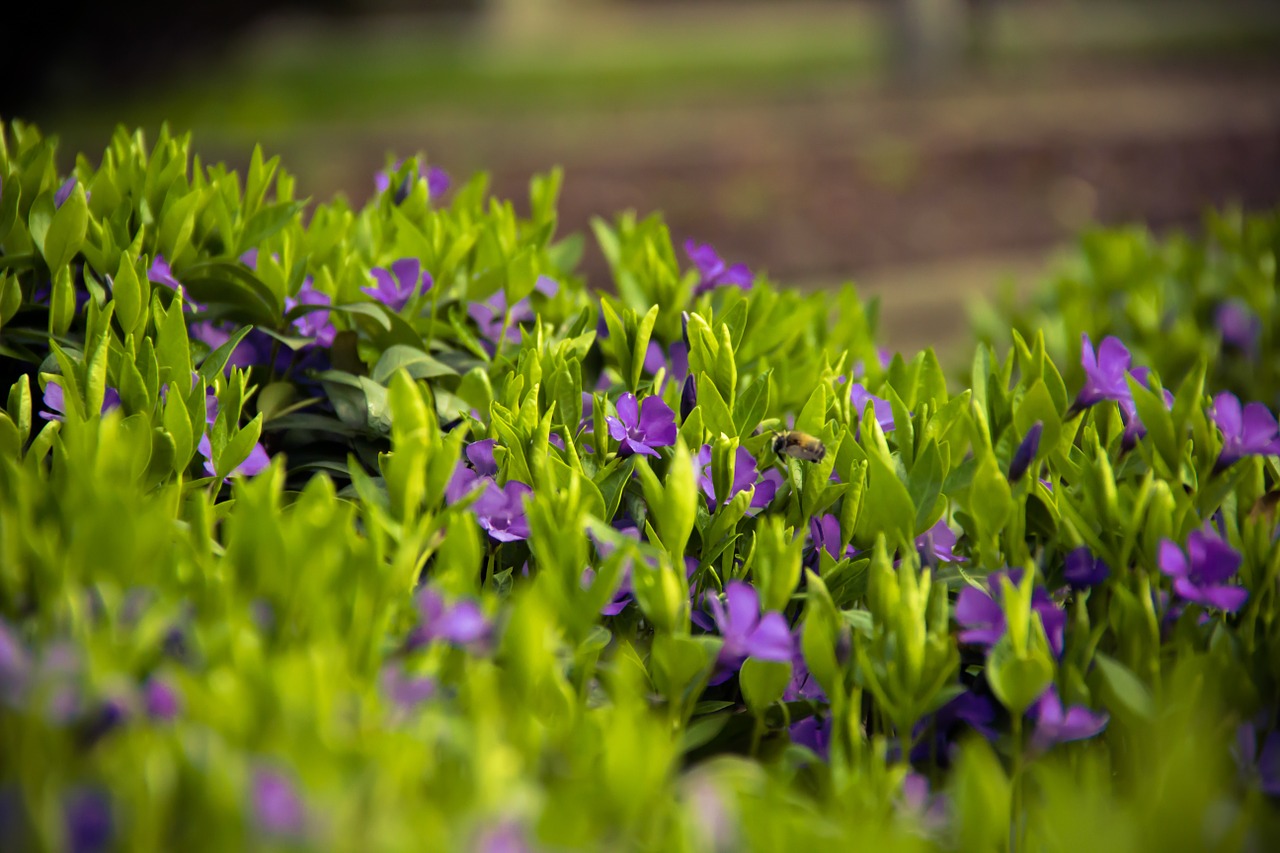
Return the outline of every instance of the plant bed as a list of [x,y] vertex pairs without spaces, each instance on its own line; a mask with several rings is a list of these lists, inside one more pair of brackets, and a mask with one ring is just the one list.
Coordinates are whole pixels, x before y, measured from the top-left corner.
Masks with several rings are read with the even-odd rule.
[[[585,239],[556,236],[559,174],[536,177],[523,207],[488,196],[483,175],[457,186],[417,158],[388,166],[366,206],[298,200],[292,178],[257,150],[244,177],[192,159],[188,138],[117,132],[97,166],[81,156],[69,177],[56,171],[53,142],[15,123],[0,149],[0,357],[10,389],[0,426],[0,831],[5,849],[722,849],[861,843],[889,849],[1039,849],[1257,846],[1280,829],[1270,797],[1280,794],[1277,432],[1265,370],[1223,375],[1213,310],[1192,312],[1196,349],[1186,364],[1139,340],[1138,359],[1082,312],[1061,310],[1062,332],[1013,334],[1007,347],[977,346],[964,380],[952,382],[932,352],[886,355],[875,346],[875,305],[846,290],[800,296],[691,241],[678,253],[661,219],[624,215],[594,227],[617,295],[596,295],[575,272]],[[1206,306],[1249,281],[1249,321],[1273,328],[1277,223],[1223,218],[1212,257],[1186,284]],[[1146,294],[1138,264],[1094,284]],[[1087,332],[1080,358],[1059,353]]]

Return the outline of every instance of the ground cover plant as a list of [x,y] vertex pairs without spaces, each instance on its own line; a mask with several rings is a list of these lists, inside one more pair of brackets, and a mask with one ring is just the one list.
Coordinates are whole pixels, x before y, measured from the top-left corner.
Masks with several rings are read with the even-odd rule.
[[[852,291],[801,297],[694,241],[674,243],[658,217],[598,221],[594,236],[613,269],[612,295],[593,293],[574,272],[586,239],[556,235],[557,173],[535,179],[522,205],[489,197],[483,175],[461,184],[418,158],[385,164],[364,206],[299,199],[289,174],[257,151],[245,176],[192,157],[188,138],[118,131],[101,158],[59,173],[54,141],[14,123],[0,147],[0,356],[9,390],[0,423],[0,827],[5,849],[779,849],[852,842],[893,849],[1110,849],[1260,846],[1279,829],[1270,797],[1280,794],[1276,510],[1280,436],[1262,384],[1222,389],[1216,336],[1165,386],[1166,373],[1091,326],[1075,363],[1052,357],[1045,333],[1013,334],[1007,348],[976,347],[966,382],[950,382],[933,352],[884,354],[874,344],[875,308]],[[1224,262],[1186,283],[1211,294],[1242,266],[1275,276],[1274,251],[1223,241]]]

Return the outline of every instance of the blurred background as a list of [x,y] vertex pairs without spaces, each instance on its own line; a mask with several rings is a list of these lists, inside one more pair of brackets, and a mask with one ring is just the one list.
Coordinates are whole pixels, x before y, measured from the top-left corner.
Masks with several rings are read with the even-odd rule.
[[[1280,203],[1280,3],[1263,0],[416,0],[193,0],[47,7],[44,29],[8,33],[0,59],[0,116],[26,118],[61,136],[64,171],[76,149],[97,156],[115,124],[192,130],[201,156],[243,166],[256,140],[299,177],[300,193],[321,199],[339,192],[362,204],[388,156],[421,153],[457,177],[486,168],[498,193],[523,200],[529,176],[557,164],[566,168],[561,230],[584,230],[593,215],[662,210],[678,243],[689,237],[712,242],[724,256],[785,283],[818,288],[853,280],[864,293],[883,295],[882,324],[892,347],[950,346],[964,334],[964,304],[971,296],[1034,283],[1052,252],[1088,224],[1146,223],[1156,230],[1195,228],[1206,205],[1236,204],[1254,210]],[[602,259],[592,250],[583,263],[593,284],[608,282]]]

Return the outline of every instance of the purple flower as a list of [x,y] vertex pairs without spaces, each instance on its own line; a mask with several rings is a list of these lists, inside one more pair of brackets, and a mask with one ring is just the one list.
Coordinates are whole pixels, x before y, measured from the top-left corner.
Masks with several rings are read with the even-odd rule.
[[403,258],[392,263],[389,269],[380,267],[372,269],[371,273],[376,283],[376,287],[362,287],[362,291],[398,313],[416,293],[429,291],[434,284],[431,275],[422,269],[418,258]]
[[[336,329],[331,321],[327,310],[314,310],[301,315],[293,321],[293,326],[300,335],[314,339],[314,344],[327,348],[332,345],[336,334]],[[310,277],[307,277],[295,297],[286,297],[285,302],[286,313],[298,306],[328,306],[333,303],[329,295],[315,289]]]
[[1008,478],[1011,483],[1016,483],[1023,477],[1037,454],[1044,424],[1040,421],[1036,421],[1027,432],[1014,454],[1009,467]]
[[829,752],[831,733],[831,720],[813,715],[799,721],[790,726],[789,733],[792,743],[806,747],[812,751],[822,760],[827,760]]
[[519,824],[508,820],[487,828],[482,832],[476,841],[475,848],[476,853],[532,853],[532,848],[526,839],[524,830]]
[[[426,179],[430,198],[435,199],[447,192],[451,185],[451,180],[447,172],[438,167],[432,166],[424,169],[420,165],[418,179]],[[374,177],[375,187],[378,193],[384,193],[389,189],[391,177],[403,165],[401,160],[390,170],[379,171]],[[399,205],[407,198],[411,189],[411,176],[407,176],[397,189],[394,202]]]
[[[170,267],[163,255],[158,253],[153,260],[148,270],[148,280],[168,287],[183,294],[183,284],[173,275]],[[184,295],[184,312],[202,311],[204,307],[194,301],[186,300]]]
[[[1122,449],[1130,451],[1147,432],[1138,415],[1136,406],[1131,394],[1124,399],[1118,401],[1125,427],[1121,443]],[[1131,375],[1145,387],[1150,387],[1150,369],[1146,367],[1142,367],[1129,371]],[[1167,409],[1172,407],[1174,400],[1174,396],[1171,391],[1163,389],[1163,398]]]
[[77,179],[73,176],[68,178],[64,181],[56,192],[54,198],[55,209],[60,208],[72,194],[77,183]]
[[465,452],[465,460],[459,460],[458,464],[445,492],[446,503],[451,504],[461,499],[474,488],[494,479],[498,470],[494,455],[495,439],[488,439],[470,443]]
[[1074,402],[1074,408],[1080,409],[1088,407],[1104,400],[1120,401],[1129,400],[1131,395],[1126,379],[1131,363],[1130,353],[1119,339],[1109,335],[1103,340],[1096,354],[1089,335],[1082,335],[1082,363],[1086,376],[1085,383]]
[[852,400],[856,408],[856,417],[861,420],[867,404],[870,400],[873,406],[874,417],[884,432],[892,431],[895,427],[894,417],[891,404],[886,400],[875,396],[869,393],[864,386],[858,383],[852,383],[850,391]]
[[947,822],[948,799],[945,794],[931,792],[928,780],[923,774],[909,772],[903,780],[902,797],[902,804],[906,811],[910,813],[913,821],[927,830],[936,831],[945,827]]
[[711,683],[721,683],[738,670],[747,657],[780,662],[792,660],[793,640],[783,615],[777,612],[761,613],[758,594],[750,584],[740,581],[730,581],[725,588],[725,603],[713,596],[709,600],[712,617],[723,639],[723,644],[717,659],[719,671]]
[[[256,476],[269,466],[271,458],[260,442],[254,445],[246,459],[231,472],[231,476]],[[198,453],[205,461],[203,467],[208,476],[216,476],[212,453],[211,440],[207,431],[198,442],[197,449]],[[219,412],[218,398],[211,388],[206,397],[206,423],[211,427],[217,419]]]
[[1215,323],[1219,330],[1224,345],[1248,354],[1255,354],[1261,329],[1260,319],[1250,309],[1248,305],[1239,300],[1230,300],[1220,304],[1215,314]]
[[1108,723],[1109,715],[1104,712],[1094,712],[1084,706],[1079,705],[1064,707],[1056,687],[1051,685],[1027,713],[1036,724],[1032,739],[1033,749],[1046,750],[1055,744],[1091,738],[1103,731]]
[[[1000,602],[1002,595],[1001,578],[1006,577],[1015,585],[1021,581],[1022,569],[1014,569],[1007,572],[997,572],[990,575],[988,582],[990,593],[972,586],[966,586],[960,593],[955,604],[955,619],[963,627],[958,636],[959,642],[991,648],[1004,636],[1007,624]],[[1039,614],[1053,654],[1060,657],[1063,651],[1066,614],[1052,599],[1044,588],[1037,585],[1032,594],[1032,610]]]
[[1223,447],[1214,470],[1222,470],[1247,455],[1280,455],[1280,439],[1276,419],[1264,404],[1255,402],[1247,404],[1242,411],[1239,399],[1228,391],[1215,396],[1211,416],[1223,434]]
[[1260,751],[1257,727],[1252,723],[1243,723],[1237,731],[1236,758],[1240,766],[1241,774],[1250,783],[1256,783],[1262,792],[1269,797],[1280,797],[1280,731],[1272,730],[1262,739]]
[[[50,379],[47,383],[43,395],[44,406],[50,411],[41,411],[38,416],[49,421],[64,421],[66,412],[64,391],[60,383],[54,379]],[[116,389],[108,387],[105,392],[100,414],[104,414],[121,406],[121,399]]]
[[1185,554],[1173,541],[1164,538],[1159,545],[1158,562],[1160,570],[1174,580],[1173,587],[1176,594],[1187,601],[1232,612],[1243,606],[1248,597],[1248,590],[1226,583],[1238,570],[1242,557],[1228,543],[1204,530],[1193,530],[1189,535]]
[[912,739],[916,744],[910,754],[911,762],[918,764],[936,763],[943,767],[949,763],[960,737],[967,731],[974,730],[990,741],[995,741],[997,734],[994,725],[996,717],[996,708],[986,696],[966,691],[938,709],[933,715],[917,723],[912,732]]
[[529,486],[517,481],[509,481],[501,487],[492,481],[487,484],[485,492],[472,507],[480,525],[494,539],[500,542],[508,542],[529,539],[530,531],[523,504],[524,497],[533,491]]
[[381,685],[384,695],[402,711],[411,711],[422,703],[431,699],[436,694],[437,686],[433,678],[408,674],[398,664],[388,664],[381,670]]
[[696,384],[692,375],[688,375],[685,379],[681,391],[680,406],[681,422],[685,421],[693,411],[697,404],[697,399]]
[[783,481],[782,475],[775,469],[770,469],[762,475],[758,472],[756,459],[743,447],[737,448],[735,455],[734,480],[731,486],[731,493],[722,501],[717,502],[712,476],[712,447],[704,444],[696,456],[695,461],[700,487],[708,501],[709,508],[714,511],[718,504],[726,504],[739,493],[747,489],[753,489],[754,493],[749,508],[757,510],[769,505]]
[[81,788],[73,791],[65,798],[63,811],[66,849],[75,853],[91,853],[108,850],[115,830],[110,799],[105,791],[88,788]]
[[0,619],[0,702],[12,702],[17,700],[25,688],[29,667],[28,655],[22,645],[2,619]]
[[[877,348],[876,353],[878,362],[881,370],[887,370],[892,362],[893,356],[893,352],[884,348]],[[864,360],[858,359],[852,364],[850,372],[853,378],[858,379],[866,375],[866,366]],[[841,376],[838,381],[844,382],[845,377]]]
[[[534,319],[535,315],[529,297],[521,299],[508,310],[504,291],[499,291],[483,303],[471,303],[468,307],[468,314],[476,324],[492,355],[506,325],[506,337],[501,340],[516,344],[521,343],[522,337],[519,325]],[[547,298],[553,298],[559,291],[559,282],[547,276],[540,275],[535,284],[535,291]]]
[[634,395],[628,392],[619,399],[616,406],[619,417],[606,416],[611,437],[620,442],[619,455],[625,457],[636,453],[655,457],[659,456],[655,448],[674,445],[677,435],[674,413],[659,396],[648,396],[639,406]]
[[306,820],[305,807],[292,781],[282,773],[273,770],[259,768],[254,774],[252,787],[255,818],[261,829],[268,833],[278,835],[298,835],[303,831]]
[[1081,546],[1068,553],[1065,559],[1064,576],[1065,581],[1074,589],[1080,590],[1099,585],[1109,576],[1110,572],[1109,566],[1099,557],[1095,557],[1087,547]]
[[420,624],[410,635],[406,644],[408,649],[415,649],[440,639],[461,646],[484,642],[489,638],[492,627],[475,601],[463,600],[448,606],[442,596],[435,588],[425,587],[418,593],[415,600],[420,616]]
[[165,679],[153,677],[147,681],[143,691],[144,703],[148,716],[155,720],[166,721],[174,719],[181,712],[181,703],[176,689]]
[[841,530],[838,518],[832,513],[810,518],[810,553],[807,564],[811,568],[816,568],[818,564],[818,556],[820,551],[825,550],[834,560],[838,560],[855,555],[857,551],[851,544],[846,547],[842,554],[840,550]]
[[[630,565],[626,565],[623,569],[621,581],[611,600],[602,607],[601,615],[613,616],[621,613],[634,597]],[[614,545],[589,533],[591,539],[601,560],[607,560],[615,549]],[[637,541],[641,539],[640,532],[633,521],[629,519],[620,524],[615,524],[615,529],[621,534]],[[596,571],[588,566],[584,571],[582,581],[584,589],[589,587],[594,582]]]
[[691,239],[685,242],[685,252],[699,272],[700,280],[692,293],[695,297],[714,288],[722,286],[735,286],[745,290],[752,286],[754,278],[749,268],[744,264],[727,265],[710,244],[698,244]]
[[957,538],[955,534],[949,527],[945,519],[941,519],[927,531],[916,538],[915,543],[923,563],[931,565],[941,562],[966,562],[965,558],[955,553],[954,549],[957,543]]

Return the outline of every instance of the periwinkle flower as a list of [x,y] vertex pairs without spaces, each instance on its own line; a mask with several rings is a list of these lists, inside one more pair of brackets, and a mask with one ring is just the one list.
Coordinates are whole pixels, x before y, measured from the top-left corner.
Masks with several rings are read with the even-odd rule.
[[994,741],[998,734],[994,727],[997,709],[988,697],[969,691],[965,691],[941,707],[933,714],[917,723],[912,732],[912,739],[915,744],[910,753],[911,762],[918,764],[936,763],[944,767],[949,764],[961,736],[968,731],[976,731],[989,741]]
[[533,492],[529,485],[516,481],[509,481],[501,487],[491,480],[486,486],[485,491],[472,507],[480,525],[495,541],[506,542],[525,540],[531,535],[524,507],[524,498]]
[[723,638],[723,643],[717,659],[718,672],[711,683],[721,683],[737,671],[748,657],[777,662],[791,661],[793,651],[793,639],[783,615],[777,612],[762,613],[759,597],[753,586],[743,581],[730,581],[725,588],[725,602],[714,596],[709,598],[709,605],[714,623]]
[[648,396],[639,405],[634,394],[626,393],[616,403],[618,417],[606,416],[610,436],[620,444],[619,455],[624,457],[635,454],[659,457],[656,448],[671,446],[675,443],[677,432],[674,413],[659,396]]
[[439,591],[427,586],[417,594],[415,601],[420,617],[420,624],[410,635],[406,643],[407,648],[414,649],[438,640],[461,646],[487,641],[493,626],[484,615],[477,602],[465,599],[448,606]]
[[497,476],[498,470],[494,455],[495,439],[487,439],[470,443],[464,452],[465,459],[460,459],[445,492],[446,503],[451,504],[461,499],[475,488],[484,487]]
[[1066,557],[1063,576],[1068,585],[1078,590],[1094,587],[1102,583],[1110,575],[1110,569],[1106,562],[1092,553],[1088,547],[1082,545],[1068,553]]
[[[1138,414],[1136,405],[1131,394],[1118,402],[1125,427],[1121,442],[1122,449],[1127,451],[1133,449],[1141,438],[1146,435],[1147,431]],[[1146,367],[1141,367],[1133,370],[1129,373],[1145,387],[1150,387],[1150,369]],[[1166,409],[1171,408],[1175,399],[1173,393],[1167,389],[1163,389],[1162,394]]]
[[[331,321],[328,310],[313,310],[298,316],[293,322],[293,327],[301,336],[312,338],[316,345],[326,348],[331,347],[336,336],[336,329]],[[295,297],[285,297],[285,311],[290,311],[299,306],[330,306],[333,302],[329,295],[316,289],[310,277],[307,276]]]
[[882,431],[887,432],[894,430],[895,422],[891,404],[887,400],[871,395],[861,383],[852,383],[850,390],[851,397],[855,408],[855,413],[859,421],[863,416],[868,402],[872,403],[874,416]]
[[[500,290],[484,303],[471,303],[468,307],[468,314],[476,324],[490,354],[496,351],[496,346],[503,342],[518,344],[523,340],[519,324],[533,320],[535,316],[529,297],[522,298],[508,310],[505,293]],[[535,284],[535,291],[547,298],[553,298],[559,291],[559,283],[548,276],[540,275]],[[504,327],[506,332],[503,338]]]
[[114,833],[114,823],[111,802],[106,792],[95,788],[81,788],[71,791],[64,800],[63,815],[66,849],[72,853],[95,853],[109,849]]
[[181,711],[181,700],[175,687],[167,680],[161,677],[153,677],[147,681],[143,689],[143,700],[147,715],[154,720],[163,721],[168,721],[177,717]]
[[[39,412],[40,417],[48,421],[65,421],[66,409],[66,403],[64,390],[61,384],[54,379],[50,379],[47,383],[42,396],[44,405],[47,410]],[[104,414],[121,406],[121,399],[116,389],[108,387],[105,391],[100,414]]]
[[67,178],[60,186],[56,192],[54,198],[55,209],[60,208],[67,200],[71,195],[78,182],[76,178],[73,176]]
[[475,853],[532,853],[533,849],[527,841],[525,831],[517,822],[507,820],[487,828],[482,831],[475,844]]
[[1280,797],[1280,731],[1271,730],[1260,740],[1257,726],[1250,721],[1241,725],[1237,731],[1237,740],[1234,752],[1242,775],[1248,783],[1257,785],[1264,794],[1270,797]]
[[840,550],[841,530],[838,518],[833,514],[828,514],[810,518],[810,544],[807,564],[810,569],[817,569],[819,552],[824,550],[835,560],[853,556],[858,552],[851,544],[846,546],[844,550]]
[[[1004,635],[1008,625],[1000,601],[1002,597],[1002,578],[1006,577],[1016,586],[1022,578],[1022,569],[994,573],[988,578],[989,592],[967,585],[960,593],[955,604],[955,619],[963,628],[958,635],[959,642],[991,649]],[[1034,588],[1031,603],[1033,611],[1039,614],[1051,649],[1055,656],[1060,657],[1063,651],[1066,614],[1052,599],[1044,588],[1038,585]]]
[[[254,445],[246,459],[231,472],[231,476],[256,476],[270,465],[271,459],[264,446],[259,442]],[[207,430],[198,443],[197,452],[205,460],[203,467],[208,476],[216,476],[210,436]],[[218,399],[211,389],[206,398],[206,421],[211,429],[219,413]]]
[[409,674],[398,664],[388,664],[382,670],[380,676],[381,687],[384,695],[401,711],[411,711],[435,696],[438,688],[436,682],[431,677]]
[[265,832],[275,835],[300,835],[305,828],[306,812],[304,804],[292,780],[282,773],[271,769],[260,768],[254,772],[252,786],[253,809],[257,824]]
[[697,405],[697,394],[695,381],[693,375],[687,375],[682,386],[680,402],[680,413],[682,422],[688,419],[689,416]]
[[1065,707],[1055,686],[1051,685],[1029,710],[1028,715],[1036,722],[1032,738],[1032,747],[1038,751],[1046,750],[1056,744],[1092,738],[1104,730],[1109,720],[1107,712],[1095,712],[1082,705]]
[[377,286],[360,288],[363,292],[397,312],[402,310],[415,294],[428,292],[434,284],[431,274],[421,269],[420,260],[410,257],[400,259],[392,263],[389,268],[378,267],[370,270]]
[[1010,464],[1008,474],[1008,480],[1012,483],[1017,483],[1026,473],[1037,454],[1043,429],[1042,421],[1036,421],[1030,428],[1015,451]]
[[698,271],[701,280],[692,293],[695,297],[715,288],[723,286],[734,286],[744,289],[750,289],[754,281],[754,276],[745,264],[740,263],[729,266],[710,244],[699,244],[691,239],[685,242],[685,252]]
[[707,499],[709,507],[714,511],[718,505],[726,504],[739,493],[748,489],[754,490],[749,508],[757,510],[769,505],[783,481],[782,476],[777,470],[771,468],[762,474],[758,470],[756,458],[745,448],[738,447],[735,454],[734,478],[729,496],[717,501],[712,476],[712,449],[710,445],[704,445],[695,457],[695,465],[701,490]]
[[1122,342],[1113,336],[1104,337],[1096,353],[1088,333],[1082,335],[1082,364],[1086,376],[1084,385],[1077,396],[1073,409],[1083,409],[1105,400],[1120,402],[1132,398],[1126,379],[1131,363],[1131,355]]
[[932,792],[927,777],[919,773],[909,772],[903,780],[902,795],[902,804],[915,823],[928,830],[935,831],[945,828],[947,821],[948,800],[945,794]]
[[826,761],[829,753],[831,734],[831,718],[821,718],[816,715],[812,715],[791,725],[789,729],[789,735],[792,743],[808,748],[820,758]]
[[[601,608],[601,615],[613,616],[620,614],[634,598],[630,565],[624,565],[619,585],[610,600]],[[615,550],[616,546],[589,533],[589,537],[593,543],[601,560],[607,560]],[[634,522],[629,519],[620,524],[615,524],[615,528],[619,534],[640,542],[641,534]],[[592,567],[588,567],[583,571],[582,582],[583,588],[588,588],[595,582],[596,572]]]
[[955,534],[950,528],[945,519],[940,519],[934,526],[916,538],[915,543],[923,564],[931,565],[941,562],[966,562],[965,558],[955,553],[954,549],[957,543],[957,538]]
[[1215,397],[1211,414],[1213,420],[1223,434],[1223,446],[1214,470],[1222,470],[1247,455],[1280,455],[1280,433],[1276,419],[1264,404],[1256,402],[1249,403],[1242,408],[1239,399],[1231,392],[1222,392]]
[[1243,301],[1233,299],[1220,304],[1215,313],[1215,322],[1225,346],[1247,354],[1255,354],[1261,329],[1261,320]]
[[1169,539],[1161,540],[1158,551],[1158,563],[1161,571],[1173,579],[1173,591],[1184,600],[1232,613],[1244,605],[1248,597],[1248,589],[1227,583],[1238,570],[1242,557],[1227,542],[1203,530],[1193,530],[1189,535],[1185,552]]

